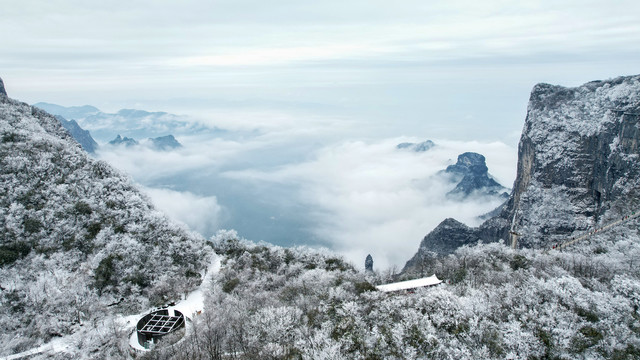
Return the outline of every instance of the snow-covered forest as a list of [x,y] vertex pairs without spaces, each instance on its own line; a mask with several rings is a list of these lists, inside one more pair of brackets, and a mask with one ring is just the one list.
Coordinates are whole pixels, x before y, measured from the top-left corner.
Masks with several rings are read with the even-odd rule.
[[364,274],[330,254],[299,248],[279,248],[239,241],[231,234],[221,234],[213,240],[216,251],[225,257],[222,269],[208,292],[205,313],[194,319],[193,331],[176,344],[164,343],[142,358],[149,359],[222,359],[226,358],[275,359],[549,359],[637,359],[640,355],[640,281],[637,263],[640,256],[640,245],[635,223],[601,234],[592,240],[567,251],[545,254],[537,250],[512,250],[501,243],[463,247],[450,256],[425,259],[424,274],[437,273],[447,283],[409,293],[389,294],[376,291],[373,285],[390,281],[391,273]]

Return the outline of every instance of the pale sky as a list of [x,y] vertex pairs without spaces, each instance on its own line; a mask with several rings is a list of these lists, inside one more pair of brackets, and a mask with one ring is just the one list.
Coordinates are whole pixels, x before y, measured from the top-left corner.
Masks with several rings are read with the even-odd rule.
[[3,2],[0,17],[0,73],[11,96],[29,102],[48,101],[68,106],[91,104],[108,111],[137,106],[150,110],[187,111],[191,107],[225,104],[265,105],[321,109],[375,121],[404,121],[407,136],[412,131],[425,131],[425,121],[482,122],[496,129],[519,132],[530,89],[539,81],[574,86],[587,81],[640,73],[640,3],[636,1],[433,1],[326,0],[317,2],[286,0],[264,1],[244,0],[222,1],[113,1],[25,0]]

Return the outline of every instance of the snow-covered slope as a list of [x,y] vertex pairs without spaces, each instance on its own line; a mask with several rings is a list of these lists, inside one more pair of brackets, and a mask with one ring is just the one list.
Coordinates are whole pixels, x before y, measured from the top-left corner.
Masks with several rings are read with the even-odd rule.
[[4,92],[0,92],[0,247],[0,320],[3,326],[0,336],[0,357],[35,347],[58,337],[78,332],[86,332],[85,343],[77,345],[78,352],[89,355],[94,350],[106,355],[118,337],[95,339],[96,334],[104,334],[104,329],[93,331],[117,314],[132,314],[177,298],[197,285],[212,252],[203,239],[168,221],[126,177],[105,163],[91,159],[62,127],[58,120],[41,110],[8,98]]

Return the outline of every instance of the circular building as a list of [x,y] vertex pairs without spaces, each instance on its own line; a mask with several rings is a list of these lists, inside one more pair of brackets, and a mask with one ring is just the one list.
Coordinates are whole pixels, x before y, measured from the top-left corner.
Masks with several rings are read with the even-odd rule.
[[181,312],[174,309],[162,309],[146,315],[138,321],[136,328],[138,341],[140,345],[146,349],[149,349],[152,345],[157,343],[162,337],[184,327],[185,325],[185,317]]

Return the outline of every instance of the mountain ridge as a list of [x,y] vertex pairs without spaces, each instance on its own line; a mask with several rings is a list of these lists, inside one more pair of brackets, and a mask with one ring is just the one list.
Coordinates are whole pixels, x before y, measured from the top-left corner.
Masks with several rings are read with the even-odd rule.
[[509,199],[497,210],[498,214],[477,227],[465,232],[466,238],[458,240],[450,246],[440,246],[454,233],[440,230],[425,236],[417,252],[405,265],[404,271],[414,270],[426,253],[449,254],[459,246],[481,242],[510,241],[509,231],[520,233],[518,247],[543,248],[608,220],[627,215],[640,205],[640,172],[638,146],[640,135],[637,116],[640,112],[640,75],[619,77],[603,81],[594,81],[572,88],[539,83],[532,90],[518,150],[517,176]]
[[82,129],[78,123],[74,120],[68,120],[63,117],[59,115],[55,115],[55,118],[59,120],[64,128],[68,131],[71,135],[82,147],[86,151],[91,154],[94,154],[98,147],[98,145],[92,137],[89,131]]

